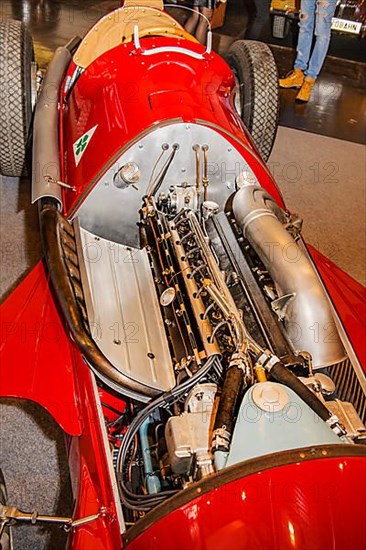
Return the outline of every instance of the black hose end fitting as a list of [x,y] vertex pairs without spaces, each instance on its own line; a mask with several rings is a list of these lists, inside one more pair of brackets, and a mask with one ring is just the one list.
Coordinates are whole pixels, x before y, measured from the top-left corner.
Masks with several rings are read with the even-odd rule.
[[318,398],[298,377],[285,367],[285,365],[280,361],[275,364],[270,370],[270,375],[278,382],[290,388],[324,421],[328,421],[332,414],[322,402]]

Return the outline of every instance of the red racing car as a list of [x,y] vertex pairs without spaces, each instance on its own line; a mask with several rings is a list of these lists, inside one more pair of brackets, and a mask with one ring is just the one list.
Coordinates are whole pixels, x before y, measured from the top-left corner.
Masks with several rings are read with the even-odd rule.
[[[124,6],[102,18],[83,39],[76,38],[56,52],[39,87],[30,36],[17,21],[0,21],[0,82],[2,92],[0,170],[3,175],[32,174],[32,201],[38,203],[44,258],[1,306],[0,396],[32,400],[47,409],[65,433],[74,500],[73,516],[62,518],[21,511],[6,500],[3,479],[1,485],[1,548],[12,548],[11,531],[20,522],[61,524],[69,533],[68,548],[75,550],[149,550],[360,549],[366,547],[365,407],[365,289],[303,242],[300,219],[287,210],[266,164],[275,137],[278,106],[276,66],[268,46],[257,42],[235,41],[225,61],[211,50],[211,34],[203,47],[164,11],[161,0],[126,1]],[[30,134],[33,142],[31,169],[27,157]]]

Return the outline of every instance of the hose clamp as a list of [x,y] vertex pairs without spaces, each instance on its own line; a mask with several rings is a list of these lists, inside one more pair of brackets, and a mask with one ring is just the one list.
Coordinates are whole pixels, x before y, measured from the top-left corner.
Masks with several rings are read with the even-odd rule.
[[326,422],[329,426],[336,434],[336,435],[340,437],[346,435],[346,431],[344,427],[340,422],[337,416],[336,415],[332,415]]
[[259,366],[263,367],[266,371],[270,372],[270,371],[274,365],[280,362],[280,360],[276,355],[272,354],[269,350],[265,350],[257,359],[256,361],[256,365]]
[[222,426],[221,428],[217,428],[213,433],[212,442],[212,448],[213,452],[224,449],[225,450],[229,449],[230,446],[231,436],[230,432],[227,431],[226,426]]

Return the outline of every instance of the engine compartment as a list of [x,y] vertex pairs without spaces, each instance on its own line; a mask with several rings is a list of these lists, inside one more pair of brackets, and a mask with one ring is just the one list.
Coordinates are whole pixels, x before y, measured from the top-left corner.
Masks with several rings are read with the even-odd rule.
[[[202,479],[242,461],[272,453],[314,445],[359,444],[365,442],[365,386],[362,372],[301,237],[301,220],[279,206],[257,180],[245,159],[241,157],[238,170],[225,179],[220,171],[211,179],[209,156],[213,129],[193,129],[206,138],[197,143],[160,140],[160,129],[148,136],[152,155],[141,157],[146,143],[138,140],[106,173],[90,193],[64,233],[63,253],[88,343],[82,341],[81,351],[97,378],[108,439],[126,523],[131,525],[152,508]],[[224,150],[232,152],[232,143],[226,142]],[[102,215],[107,223],[101,226]]]

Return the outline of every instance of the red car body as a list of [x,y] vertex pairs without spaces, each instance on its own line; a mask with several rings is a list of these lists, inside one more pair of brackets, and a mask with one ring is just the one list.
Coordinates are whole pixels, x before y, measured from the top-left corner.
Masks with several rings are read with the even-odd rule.
[[[60,310],[45,264],[40,262],[1,306],[0,396],[32,400],[46,409],[65,432],[74,500],[74,518],[98,515],[96,520],[71,530],[67,547],[74,550],[114,550],[126,547],[136,550],[194,550],[310,549],[360,549],[366,546],[364,519],[366,515],[366,461],[362,446],[352,445],[322,446],[278,453],[243,462],[202,480],[155,508],[126,532],[122,516],[103,418],[113,419],[113,413],[100,402],[112,404],[119,412],[126,407],[124,400],[105,389],[98,388],[94,377],[73,338]],[[235,110],[233,101],[234,77],[226,63],[213,52],[206,53],[202,45],[184,38],[152,36],[141,40],[142,49],[164,48],[160,53],[144,57],[132,41],[110,49],[94,60],[78,79],[70,92],[67,84],[76,71],[75,58],[69,65],[57,95],[59,103],[61,181],[73,187],[62,189],[63,214],[70,219],[117,156],[143,136],[147,129],[167,126],[177,119],[184,124],[198,123],[213,129],[244,157],[263,187],[284,207],[278,188]],[[315,250],[308,247],[360,362],[366,366],[365,330],[366,326],[365,289]],[[73,145],[87,130],[98,125],[98,134],[91,140],[77,167],[74,161]],[[204,57],[200,59],[169,50],[174,46]]]

